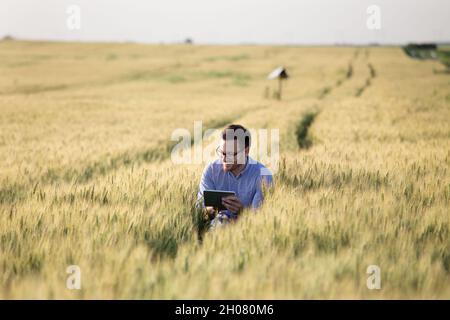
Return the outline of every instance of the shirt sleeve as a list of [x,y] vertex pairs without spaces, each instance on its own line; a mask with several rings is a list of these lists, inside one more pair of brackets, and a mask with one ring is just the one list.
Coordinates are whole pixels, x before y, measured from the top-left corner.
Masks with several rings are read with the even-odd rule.
[[[207,166],[203,172],[201,180],[199,185],[199,189],[197,197],[197,201],[201,201],[200,200],[203,196],[203,191],[206,190],[215,190],[215,185],[212,178],[212,174],[213,174],[212,170],[212,166],[211,164]],[[200,206],[204,207],[203,201],[202,201]]]
[[272,186],[273,184],[273,179],[272,174],[267,174],[263,175],[260,175],[260,176],[256,185],[256,191],[252,201],[252,208],[256,209],[260,207],[263,201],[263,189],[262,185],[264,184],[267,186]]

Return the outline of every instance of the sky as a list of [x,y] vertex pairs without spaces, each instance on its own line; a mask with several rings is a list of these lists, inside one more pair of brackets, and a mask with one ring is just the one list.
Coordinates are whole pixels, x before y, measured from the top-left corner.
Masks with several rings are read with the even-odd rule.
[[[178,43],[190,37],[195,43],[208,44],[289,44],[293,45],[312,44],[366,44],[370,43],[391,44],[399,44],[411,42],[450,42],[450,0],[250,0],[0,0],[0,37],[8,35],[21,39],[80,41],[127,41],[149,43]],[[368,8],[374,5],[377,11],[367,12]],[[69,11],[75,6],[80,11]]]

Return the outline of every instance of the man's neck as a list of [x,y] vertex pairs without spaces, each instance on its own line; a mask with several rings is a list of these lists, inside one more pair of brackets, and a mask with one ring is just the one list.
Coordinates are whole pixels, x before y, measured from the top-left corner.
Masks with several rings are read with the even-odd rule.
[[240,165],[235,168],[236,169],[231,170],[232,174],[235,176],[239,175],[239,173],[243,171],[248,161],[248,157],[246,157],[246,162],[243,164],[238,164]]

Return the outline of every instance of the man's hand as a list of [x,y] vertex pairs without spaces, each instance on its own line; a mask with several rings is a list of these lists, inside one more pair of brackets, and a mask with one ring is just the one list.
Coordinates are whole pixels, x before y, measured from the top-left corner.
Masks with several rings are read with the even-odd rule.
[[237,214],[238,213],[243,209],[243,205],[237,196],[228,196],[223,198],[222,199],[222,203],[229,211]]
[[209,217],[210,219],[214,217],[216,213],[216,211],[214,207],[205,207],[204,210],[205,217]]

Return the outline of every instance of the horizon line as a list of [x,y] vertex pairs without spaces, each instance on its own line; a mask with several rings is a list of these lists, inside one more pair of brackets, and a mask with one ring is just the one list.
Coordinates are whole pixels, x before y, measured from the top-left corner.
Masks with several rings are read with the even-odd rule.
[[[442,41],[416,41],[394,42],[337,42],[333,43],[329,42],[317,43],[278,43],[244,42],[227,43],[209,42],[196,42],[191,38],[187,37],[184,41],[152,41],[128,40],[92,40],[70,39],[46,39],[28,38],[14,37],[16,36],[5,34],[0,40],[0,42],[14,41],[23,42],[47,42],[78,43],[95,44],[93,43],[118,44],[130,44],[153,45],[176,45],[223,46],[275,46],[298,47],[312,47],[316,46],[323,47],[331,46],[348,47],[396,47],[411,44],[425,44],[450,45],[450,40]],[[187,39],[191,39],[191,43],[186,42]]]

